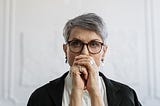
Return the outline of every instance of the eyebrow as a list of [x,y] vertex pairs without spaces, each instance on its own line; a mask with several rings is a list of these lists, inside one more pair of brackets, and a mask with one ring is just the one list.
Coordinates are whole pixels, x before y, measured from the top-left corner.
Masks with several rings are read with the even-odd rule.
[[[70,41],[77,40],[83,42],[83,41],[77,38],[73,38],[72,40],[68,40]],[[93,39],[88,42],[93,41],[104,42],[99,40],[99,39]]]

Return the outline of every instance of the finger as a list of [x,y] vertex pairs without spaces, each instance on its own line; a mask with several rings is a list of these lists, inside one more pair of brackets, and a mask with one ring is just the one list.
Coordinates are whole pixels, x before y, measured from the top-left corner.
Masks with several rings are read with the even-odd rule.
[[75,57],[75,60],[86,59],[92,59],[92,57],[87,55],[79,55]]
[[88,74],[87,70],[84,66],[80,66],[82,67],[81,70],[82,75],[83,73],[83,77],[86,81],[88,78]]
[[72,66],[70,69],[71,76],[77,77],[76,76],[80,75],[79,68],[76,66]]
[[[75,63],[77,65],[84,65],[84,66],[88,68],[94,66],[98,66],[96,65],[94,60],[90,59],[86,58],[88,59],[84,59],[76,60]],[[85,64],[83,64],[83,63],[84,63]]]

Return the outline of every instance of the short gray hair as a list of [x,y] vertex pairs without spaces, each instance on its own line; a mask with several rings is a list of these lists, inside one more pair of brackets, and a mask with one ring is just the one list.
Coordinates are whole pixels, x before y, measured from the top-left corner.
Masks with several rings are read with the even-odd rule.
[[86,13],[88,14],[83,14],[72,19],[67,22],[63,30],[63,35],[66,43],[68,41],[70,34],[71,30],[75,27],[78,27],[89,30],[96,32],[99,36],[100,34],[100,36],[105,44],[106,44],[106,42],[108,35],[106,25],[102,18],[94,13]]

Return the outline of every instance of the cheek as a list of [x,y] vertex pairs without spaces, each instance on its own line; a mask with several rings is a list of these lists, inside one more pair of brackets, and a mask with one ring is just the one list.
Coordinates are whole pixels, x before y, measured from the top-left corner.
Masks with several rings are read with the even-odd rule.
[[74,54],[70,52],[68,52],[67,59],[70,66],[72,66],[72,65],[74,61],[74,59],[77,55]]
[[94,62],[95,61],[97,66],[98,66],[99,68],[102,57],[102,55],[100,53],[99,55],[91,56],[94,58]]
[[94,59],[96,63],[97,66],[100,66],[100,61],[99,57],[95,57]]

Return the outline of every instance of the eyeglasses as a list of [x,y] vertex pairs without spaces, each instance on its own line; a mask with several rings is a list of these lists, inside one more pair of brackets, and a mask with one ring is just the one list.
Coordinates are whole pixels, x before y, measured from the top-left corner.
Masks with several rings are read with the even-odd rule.
[[99,42],[95,40],[93,40],[87,43],[85,43],[80,40],[71,40],[73,41],[68,41],[70,51],[74,53],[79,53],[83,50],[84,46],[85,45],[86,45],[89,52],[93,54],[97,54],[101,51],[102,47],[104,44],[101,42]]

